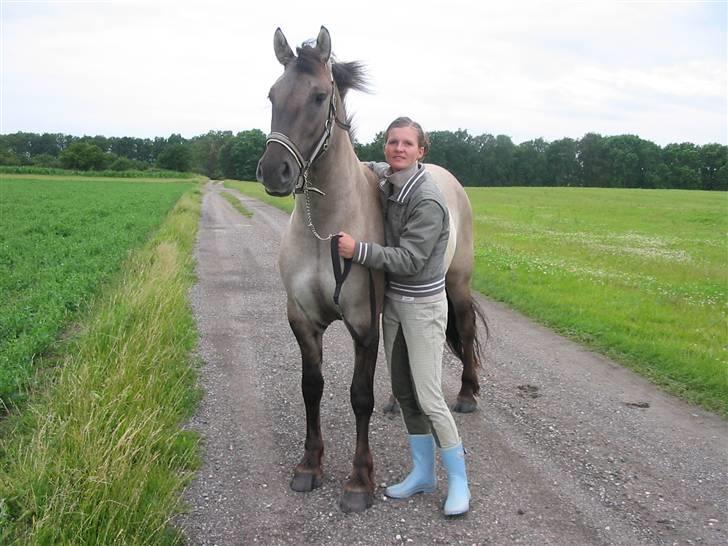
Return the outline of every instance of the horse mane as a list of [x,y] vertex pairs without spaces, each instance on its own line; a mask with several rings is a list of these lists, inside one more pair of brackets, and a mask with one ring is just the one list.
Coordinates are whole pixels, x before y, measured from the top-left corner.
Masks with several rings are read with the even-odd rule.
[[[359,61],[345,62],[337,61],[332,54],[331,65],[334,81],[343,100],[350,89],[370,93],[370,88],[365,65]],[[322,61],[319,50],[315,46],[315,42],[304,42],[303,46],[296,48],[295,67],[305,74],[315,75],[322,65]],[[348,115],[345,123],[352,125],[353,115]],[[354,130],[349,130],[350,137],[354,143]]]
[[[352,89],[364,92],[369,92],[368,81],[365,64],[357,61],[349,62],[340,62],[332,55],[331,62],[334,80],[342,97],[348,91]],[[322,63],[319,51],[316,47],[304,42],[303,46],[296,49],[297,55],[295,59],[296,67],[300,71],[314,76]]]

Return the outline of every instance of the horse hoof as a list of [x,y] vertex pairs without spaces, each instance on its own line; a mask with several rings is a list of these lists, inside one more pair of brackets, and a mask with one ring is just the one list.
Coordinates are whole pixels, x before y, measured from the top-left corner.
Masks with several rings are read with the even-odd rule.
[[371,493],[358,491],[344,491],[339,503],[341,510],[345,513],[359,513],[364,511],[373,505],[373,496]]
[[400,407],[394,396],[391,396],[387,404],[383,406],[383,412],[386,414],[391,414],[395,415],[400,413]]
[[320,486],[322,482],[321,477],[319,474],[311,472],[299,472],[295,472],[290,484],[291,489],[298,492],[309,492]]
[[477,407],[477,401],[473,398],[458,397],[457,402],[452,406],[452,410],[458,413],[471,413],[476,411]]

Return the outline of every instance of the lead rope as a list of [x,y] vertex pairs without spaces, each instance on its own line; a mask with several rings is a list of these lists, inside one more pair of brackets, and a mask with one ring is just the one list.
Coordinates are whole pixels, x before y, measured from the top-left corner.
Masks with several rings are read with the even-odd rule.
[[331,235],[331,254],[334,277],[336,284],[333,299],[341,318],[351,335],[358,344],[365,347],[369,347],[378,331],[378,327],[376,313],[376,301],[375,286],[372,272],[370,268],[366,268],[368,273],[369,285],[370,323],[366,336],[361,337],[346,319],[340,306],[339,301],[340,294],[343,284],[351,270],[352,262],[352,258],[344,258],[343,270],[338,252],[338,240],[341,235]]
[[307,183],[307,176],[304,176],[305,181],[303,187],[304,201],[306,214],[307,226],[316,238],[321,241],[326,241],[330,240],[336,235],[330,234],[324,237],[319,234],[313,222],[310,203],[309,192],[311,188],[322,195],[326,194],[316,188],[310,187]]

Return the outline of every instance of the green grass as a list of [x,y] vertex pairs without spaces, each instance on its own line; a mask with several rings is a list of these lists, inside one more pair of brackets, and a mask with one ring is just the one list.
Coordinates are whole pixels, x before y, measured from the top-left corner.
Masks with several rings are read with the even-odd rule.
[[728,415],[728,366],[726,362],[728,271],[728,247],[725,240],[728,227],[728,193],[690,191],[564,188],[467,188],[475,213],[476,249],[475,289],[502,301],[569,336],[611,356],[675,394],[724,415]]
[[[189,358],[197,336],[187,296],[194,279],[192,254],[200,208],[200,189],[194,189],[179,200],[151,241],[125,259],[119,276],[105,288],[71,340],[64,345],[62,361],[20,413],[7,416],[0,431],[0,543],[45,545],[68,544],[173,544],[181,539],[168,524],[172,515],[180,509],[180,492],[197,464],[197,436],[180,428],[183,421],[190,413],[198,397],[195,385],[195,367]],[[125,206],[128,196],[118,206]]]
[[232,194],[228,192],[222,192],[222,196],[239,212],[244,216],[249,218],[252,217],[252,212],[247,209],[240,201],[237,197]]
[[293,211],[295,204],[293,196],[285,197],[276,197],[266,194],[263,185],[257,182],[229,180],[224,181],[225,187],[237,190],[243,193],[282,210],[289,213]]
[[63,330],[79,311],[85,308],[104,281],[117,271],[131,249],[141,246],[158,226],[183,192],[193,186],[194,181],[143,179],[76,178],[3,176],[0,180],[0,406],[19,402],[42,356],[47,353]]
[[[675,394],[715,412],[728,416],[728,319],[728,194],[719,192],[577,188],[508,188],[466,188],[474,210],[476,258],[473,286],[483,294],[506,303],[554,329],[613,358]],[[226,181],[227,185],[290,212],[294,201],[268,197],[259,183]]]

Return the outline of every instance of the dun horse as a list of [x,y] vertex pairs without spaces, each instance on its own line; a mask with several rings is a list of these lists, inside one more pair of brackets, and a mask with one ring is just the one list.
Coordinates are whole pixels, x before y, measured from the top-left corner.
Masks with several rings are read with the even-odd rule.
[[[356,420],[356,447],[351,475],[345,484],[340,503],[343,512],[362,511],[371,506],[375,485],[368,433],[374,404],[373,385],[379,338],[379,317],[383,304],[384,282],[382,272],[370,272],[358,265],[342,270],[330,240],[339,231],[347,231],[356,239],[383,243],[383,219],[378,197],[378,178],[355,156],[343,102],[348,90],[365,88],[364,73],[361,64],[332,61],[330,33],[322,26],[315,45],[304,45],[294,54],[280,28],[274,34],[274,52],[285,70],[271,88],[272,122],[265,152],[259,161],[257,175],[269,195],[286,196],[296,192],[295,208],[280,245],[279,268],[287,294],[287,316],[302,354],[302,388],[306,411],[306,436],[304,454],[295,469],[291,487],[297,491],[310,491],[321,484],[324,446],[320,426],[320,405],[324,384],[322,373],[322,334],[334,320],[344,320],[355,342],[355,367],[349,395]],[[454,409],[461,412],[475,411],[478,391],[479,344],[477,339],[476,316],[481,316],[469,289],[473,263],[472,216],[469,201],[459,182],[448,171],[433,165],[427,165],[447,199],[451,221],[446,287],[449,306],[447,334],[449,348],[463,361],[462,384]]]

